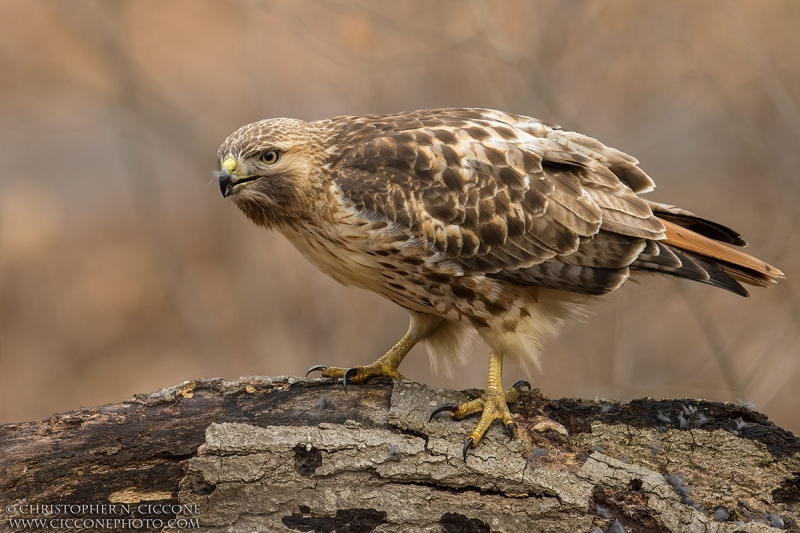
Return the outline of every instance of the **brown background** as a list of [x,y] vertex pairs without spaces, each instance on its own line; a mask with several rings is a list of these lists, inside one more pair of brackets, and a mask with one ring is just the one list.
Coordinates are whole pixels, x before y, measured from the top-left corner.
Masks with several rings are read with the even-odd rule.
[[[572,323],[550,347],[536,384],[552,397],[701,397],[719,400],[746,400],[795,433],[800,432],[800,299],[800,236],[800,4],[794,0],[734,2],[552,1],[444,1],[358,2],[147,0],[131,2],[1,0],[0,5],[0,393],[0,423],[35,419],[80,406],[111,402],[197,377],[296,374],[317,363],[348,365],[371,362],[407,330],[406,313],[374,295],[340,286],[313,269],[278,235],[255,228],[210,182],[217,146],[235,128],[263,117],[288,116],[312,120],[340,114],[377,113],[437,107],[481,106],[534,116],[586,133],[637,157],[660,188],[649,197],[678,205],[737,228],[752,244],[748,250],[782,269],[789,279],[770,291],[753,289],[750,300],[702,285],[655,277],[627,285],[594,306],[584,323]],[[423,348],[415,349],[400,370],[432,385],[455,388],[484,386],[486,349],[478,345],[471,363],[451,378],[430,375]],[[511,367],[506,382],[521,376]]]

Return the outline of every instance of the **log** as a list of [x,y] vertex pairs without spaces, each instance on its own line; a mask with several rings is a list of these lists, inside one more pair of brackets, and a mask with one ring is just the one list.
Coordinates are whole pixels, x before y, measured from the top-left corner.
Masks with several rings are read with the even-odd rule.
[[[481,391],[442,391],[411,381],[378,380],[344,389],[332,380],[252,377],[229,382],[219,379],[196,380],[119,403],[58,414],[46,420],[0,426],[0,522],[2,530],[65,529],[161,531],[166,529],[223,532],[285,531],[348,532],[602,532],[753,532],[797,530],[800,519],[800,440],[745,405],[692,400],[550,400],[537,390],[527,392],[511,407],[517,424],[513,440],[499,423],[492,426],[480,444],[462,460],[462,444],[477,420],[453,421],[447,414],[427,421],[434,406],[476,397]],[[547,419],[561,423],[569,435],[554,430]]]

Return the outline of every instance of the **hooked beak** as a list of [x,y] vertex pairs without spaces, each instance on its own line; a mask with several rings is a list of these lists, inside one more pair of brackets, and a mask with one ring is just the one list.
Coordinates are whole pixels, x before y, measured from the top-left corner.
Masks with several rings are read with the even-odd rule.
[[226,198],[236,191],[238,185],[248,182],[257,180],[260,176],[240,176],[235,172],[239,169],[236,160],[232,157],[227,157],[221,165],[221,170],[217,172],[221,193]]
[[219,179],[219,183],[221,192],[223,197],[227,198],[232,193],[233,177],[228,171],[224,170],[220,172]]
[[222,195],[226,198],[233,192],[233,186],[235,183],[236,178],[235,174],[238,168],[238,165],[235,158],[231,157],[227,157],[221,164],[221,170],[219,173],[219,182]]

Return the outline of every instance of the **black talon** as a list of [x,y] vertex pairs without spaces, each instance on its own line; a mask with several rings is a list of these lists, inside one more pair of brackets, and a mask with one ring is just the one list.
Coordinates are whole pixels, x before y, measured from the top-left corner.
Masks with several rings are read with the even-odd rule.
[[352,378],[356,376],[357,375],[359,371],[357,367],[352,367],[354,368],[350,368],[344,373],[342,384],[346,394],[347,392],[347,382],[348,378]]
[[527,381],[525,380],[521,380],[512,385],[512,389],[513,388],[519,391],[524,387],[527,387],[528,391],[532,390],[531,384]]
[[324,365],[315,365],[310,368],[307,372],[305,376],[306,378],[311,372],[318,371],[323,371],[327,370],[328,367]]
[[446,411],[453,412],[457,410],[459,404],[444,404],[434,410],[431,414],[429,418],[429,422],[438,414]]
[[511,439],[515,439],[516,437],[515,432],[517,425],[515,422],[511,422],[505,426],[506,428],[509,432]]
[[463,459],[466,463],[466,458],[468,450],[472,447],[473,443],[473,439],[471,437],[467,438],[464,444],[462,451],[463,457]]

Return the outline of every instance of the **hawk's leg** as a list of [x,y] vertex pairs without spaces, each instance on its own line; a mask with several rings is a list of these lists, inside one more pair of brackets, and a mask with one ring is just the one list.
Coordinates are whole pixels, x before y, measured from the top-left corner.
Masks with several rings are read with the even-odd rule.
[[431,419],[437,414],[444,411],[450,411],[453,419],[462,419],[475,413],[482,412],[481,419],[476,427],[464,443],[463,453],[465,460],[468,449],[475,447],[488,429],[495,420],[501,420],[513,437],[515,425],[507,404],[516,402],[519,397],[519,391],[524,385],[530,389],[530,384],[524,381],[517,382],[507,390],[502,389],[502,356],[491,352],[489,360],[489,368],[486,388],[482,396],[471,401],[459,404],[446,404],[434,410],[430,417]]
[[418,341],[414,337],[410,331],[395,345],[375,362],[369,365],[350,368],[330,367],[319,365],[312,367],[306,375],[312,371],[321,370],[323,377],[336,378],[343,378],[343,384],[346,390],[347,383],[360,383],[372,377],[388,377],[394,379],[403,379],[404,377],[398,372],[398,368],[403,359]]

